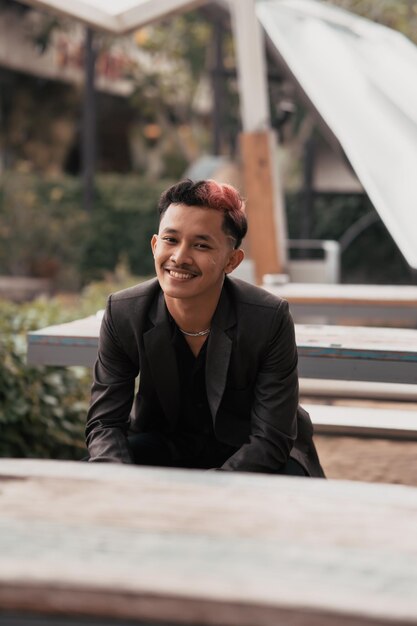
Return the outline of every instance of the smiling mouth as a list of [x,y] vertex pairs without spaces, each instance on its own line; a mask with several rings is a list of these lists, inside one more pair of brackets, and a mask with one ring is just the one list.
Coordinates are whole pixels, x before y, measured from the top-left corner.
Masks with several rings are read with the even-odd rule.
[[171,277],[178,280],[182,280],[184,281],[189,280],[195,277],[197,275],[186,272],[182,272],[170,269],[166,269],[166,270]]

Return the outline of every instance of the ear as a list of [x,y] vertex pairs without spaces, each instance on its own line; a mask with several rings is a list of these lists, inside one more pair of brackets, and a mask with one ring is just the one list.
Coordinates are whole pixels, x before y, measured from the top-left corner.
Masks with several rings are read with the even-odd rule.
[[230,273],[238,267],[243,260],[244,258],[244,251],[241,249],[236,249],[234,250],[233,250],[231,255],[229,259],[229,261],[224,270],[226,274]]
[[151,239],[151,245],[153,256],[155,253],[155,249],[157,244],[158,238],[159,237],[155,234],[154,233]]

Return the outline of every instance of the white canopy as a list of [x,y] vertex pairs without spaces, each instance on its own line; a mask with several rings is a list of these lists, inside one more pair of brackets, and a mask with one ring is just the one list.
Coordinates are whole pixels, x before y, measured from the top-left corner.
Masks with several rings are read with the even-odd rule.
[[417,47],[398,32],[316,0],[257,0],[257,14],[267,33],[282,59],[322,118],[337,138],[375,207],[409,264],[417,269]]

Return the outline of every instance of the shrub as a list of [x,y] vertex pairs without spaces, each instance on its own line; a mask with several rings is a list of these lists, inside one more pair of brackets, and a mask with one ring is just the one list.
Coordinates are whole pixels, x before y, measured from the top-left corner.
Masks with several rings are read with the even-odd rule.
[[113,271],[122,258],[134,274],[144,276],[153,273],[153,259],[150,247],[150,239],[158,227],[157,204],[160,194],[170,183],[166,181],[155,183],[133,176],[124,176],[108,175],[98,177],[95,206],[86,236],[80,271],[84,283],[99,279],[105,271]]
[[[375,222],[365,230],[346,248],[341,257],[342,282],[346,283],[385,284],[416,284],[416,275],[407,263],[389,233],[380,219],[367,196],[362,194],[323,194],[314,195],[313,215],[311,217],[311,230],[309,238],[316,239],[329,239],[339,241],[348,228],[362,217],[374,211],[376,218]],[[288,226],[290,238],[304,238],[300,228],[303,221],[303,194],[291,194],[286,199]]]
[[135,274],[144,276],[153,272],[153,261],[150,249],[150,238],[157,228],[157,203],[161,193],[172,181],[153,182],[135,175],[99,175],[96,179],[94,210],[88,215],[82,208],[82,191],[79,179],[68,176],[50,178],[16,173],[6,173],[0,180],[0,274],[33,276],[51,278],[55,290],[76,290],[94,280],[102,279],[108,272],[113,272],[122,258]]
[[2,434],[0,442],[0,456],[41,458],[76,459],[85,455],[84,428],[87,400],[83,383],[76,371],[63,368],[35,368],[26,366],[19,342],[12,342],[9,337],[8,341],[0,340],[0,423]]
[[0,426],[2,434],[0,440],[0,456],[70,459],[79,458],[85,454],[84,435],[84,427],[88,398],[88,386],[85,368],[72,368],[30,367],[25,363],[26,345],[25,332],[45,325],[65,321],[70,317],[69,312],[64,310],[55,302],[42,301],[28,305],[14,305],[2,300],[0,304],[1,315],[0,322]]
[[1,178],[0,207],[0,274],[33,276],[49,278],[69,289],[78,287],[80,280],[78,268],[82,262],[83,252],[83,241],[88,228],[88,217],[80,208],[80,185],[77,179],[67,178],[47,180],[31,175],[8,173]]
[[138,283],[143,279],[131,275],[125,265],[119,265],[114,273],[107,280],[92,284],[85,288],[80,296],[62,296],[51,299],[41,298],[33,302],[18,305],[2,300],[0,304],[0,457],[26,457],[68,459],[78,459],[85,455],[84,430],[91,385],[91,370],[81,367],[33,367],[26,364],[27,341],[26,332],[50,325],[61,323],[89,315],[104,307],[109,293]]

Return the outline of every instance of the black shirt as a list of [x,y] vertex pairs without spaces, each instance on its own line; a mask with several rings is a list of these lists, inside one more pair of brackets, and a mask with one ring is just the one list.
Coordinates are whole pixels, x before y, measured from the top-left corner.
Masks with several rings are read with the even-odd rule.
[[180,386],[180,413],[176,428],[171,438],[178,459],[184,466],[205,468],[218,467],[238,449],[221,442],[215,436],[213,420],[207,398],[205,377],[208,336],[196,358],[177,325],[173,321],[173,330],[172,341],[176,355]]
[[214,432],[212,419],[207,399],[205,379],[205,369],[208,337],[201,348],[197,357],[193,354],[184,337],[177,327],[175,327],[173,340],[177,361],[180,385],[180,414],[178,424],[178,430],[183,432],[208,435],[213,436]]

